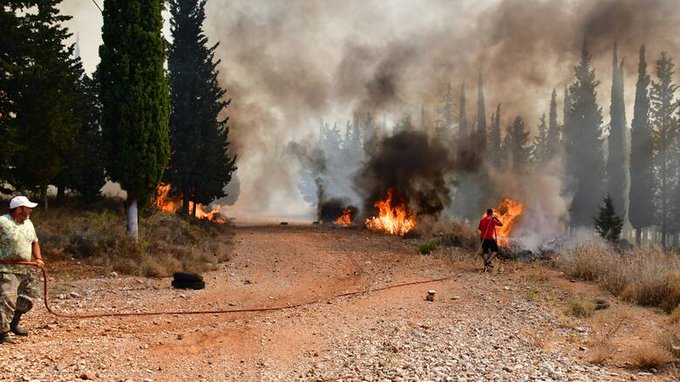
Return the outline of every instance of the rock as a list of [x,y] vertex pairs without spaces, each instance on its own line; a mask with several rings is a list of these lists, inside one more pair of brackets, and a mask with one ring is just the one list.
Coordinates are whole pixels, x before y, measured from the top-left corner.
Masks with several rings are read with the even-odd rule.
[[96,375],[93,373],[88,371],[81,374],[80,377],[81,380],[96,380]]
[[70,297],[75,298],[80,298],[81,296],[80,294],[74,291],[72,291],[69,293]]

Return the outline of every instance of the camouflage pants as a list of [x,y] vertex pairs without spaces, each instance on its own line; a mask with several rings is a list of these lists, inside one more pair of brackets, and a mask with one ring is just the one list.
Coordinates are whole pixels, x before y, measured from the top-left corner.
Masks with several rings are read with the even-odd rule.
[[4,333],[10,330],[10,324],[15,312],[25,313],[31,310],[33,306],[33,301],[38,295],[38,286],[37,284],[38,278],[34,270],[30,269],[26,274],[0,273],[0,333]]

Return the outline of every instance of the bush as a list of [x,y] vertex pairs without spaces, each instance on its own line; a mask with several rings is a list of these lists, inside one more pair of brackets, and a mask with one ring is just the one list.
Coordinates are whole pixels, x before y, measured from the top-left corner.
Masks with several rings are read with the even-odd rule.
[[40,215],[34,219],[41,242],[41,248],[49,261],[65,256],[85,260],[88,264],[101,266],[103,272],[115,271],[119,273],[151,277],[159,277],[168,276],[177,271],[198,272],[215,269],[218,263],[229,260],[229,240],[224,239],[225,235],[229,238],[230,228],[226,226],[151,210],[140,216],[140,236],[138,242],[131,240],[125,233],[125,217],[123,211],[102,210],[97,212],[89,211],[82,211],[72,208],[54,208],[48,211],[39,211]]
[[595,304],[592,300],[587,298],[583,296],[573,296],[568,299],[568,314],[580,318],[586,318],[592,316],[595,309]]
[[434,241],[430,241],[423,244],[419,247],[419,253],[424,255],[429,254],[437,249],[437,245]]

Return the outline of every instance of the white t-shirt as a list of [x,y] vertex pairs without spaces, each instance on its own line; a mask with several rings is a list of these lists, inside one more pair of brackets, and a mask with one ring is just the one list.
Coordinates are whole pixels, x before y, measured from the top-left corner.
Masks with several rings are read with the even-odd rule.
[[[0,216],[0,260],[32,261],[32,246],[34,242],[38,241],[37,235],[34,227],[31,221],[27,219],[21,224],[17,224],[9,214]],[[18,267],[11,265],[4,265],[0,264],[0,272],[16,273],[18,271],[23,272],[23,267]]]

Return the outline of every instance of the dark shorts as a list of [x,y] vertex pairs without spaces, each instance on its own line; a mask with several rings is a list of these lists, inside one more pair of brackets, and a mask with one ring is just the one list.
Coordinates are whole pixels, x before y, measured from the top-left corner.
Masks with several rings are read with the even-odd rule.
[[493,239],[484,239],[482,243],[482,251],[485,255],[489,253],[489,251],[493,252],[497,252],[499,251],[497,243],[497,241]]

